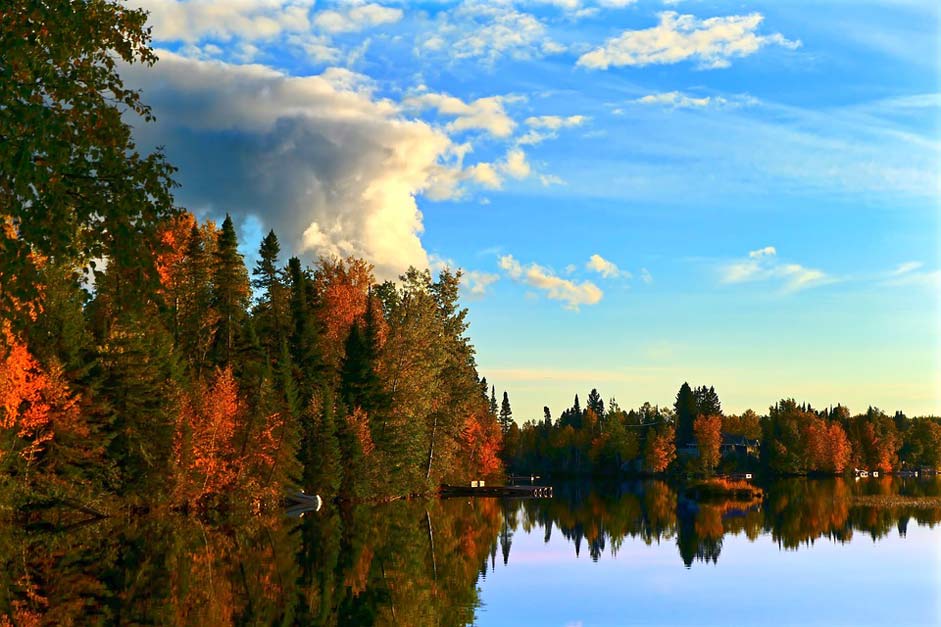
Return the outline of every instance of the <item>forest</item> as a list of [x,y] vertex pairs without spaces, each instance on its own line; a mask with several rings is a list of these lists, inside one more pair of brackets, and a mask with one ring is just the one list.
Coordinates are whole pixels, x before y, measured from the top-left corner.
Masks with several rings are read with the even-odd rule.
[[499,472],[500,429],[488,409],[485,381],[479,381],[464,309],[458,304],[460,272],[410,269],[396,281],[378,282],[366,260],[323,258],[310,267],[295,257],[285,260],[273,231],[262,240],[255,265],[246,267],[233,220],[198,219],[173,201],[174,169],[161,152],[137,153],[128,119],[153,119],[140,94],[123,86],[118,63],[151,65],[158,60],[150,45],[145,13],[108,0],[73,3],[39,3],[17,0],[0,8],[0,349],[0,503],[11,509],[34,512],[65,506],[88,512],[167,506],[180,511],[264,510],[276,506],[287,491],[300,489],[329,498],[378,500],[433,492],[442,481]]
[[[724,414],[716,388],[703,386],[693,389],[686,382],[680,387],[672,406],[661,407],[645,403],[638,409],[623,410],[612,397],[606,405],[597,389],[592,389],[583,409],[576,394],[573,404],[553,420],[550,409],[545,406],[543,419],[526,421],[520,429],[515,422],[505,422],[503,456],[510,472],[574,475],[655,474],[705,474],[760,471],[773,476],[818,474],[836,475],[857,469],[887,473],[902,471],[937,470],[941,465],[941,419],[932,416],[910,418],[900,411],[891,416],[872,406],[865,413],[852,415],[845,406],[837,405],[818,410],[807,404],[788,399],[779,400],[762,416],[749,409],[740,414]],[[509,400],[505,396],[502,414],[511,414]]]

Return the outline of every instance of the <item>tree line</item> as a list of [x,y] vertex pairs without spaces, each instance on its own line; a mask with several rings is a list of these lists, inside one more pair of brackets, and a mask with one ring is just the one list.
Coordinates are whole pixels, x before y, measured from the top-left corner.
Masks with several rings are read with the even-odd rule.
[[748,410],[740,414],[725,414],[715,387],[700,386],[694,389],[685,382],[679,389],[672,406],[656,406],[646,403],[637,409],[623,410],[613,397],[606,405],[597,389],[592,389],[583,408],[576,394],[573,404],[553,420],[549,407],[545,407],[543,419],[526,421],[520,428],[514,424],[504,434],[503,459],[512,472],[612,475],[622,473],[659,474],[668,472],[710,474],[720,472],[763,470],[772,474],[839,474],[855,468],[887,472],[912,469],[941,467],[941,419],[934,417],[910,418],[900,411],[891,416],[872,406],[865,413],[853,415],[843,404],[817,410],[808,404],[785,398],[772,405],[764,416]]
[[138,93],[123,86],[116,62],[154,64],[145,13],[111,1],[37,3],[15,0],[0,11],[0,255],[0,502],[22,505],[97,503],[115,497],[144,504],[169,503],[178,508],[265,507],[293,488],[353,499],[384,498],[427,492],[446,479],[500,471],[501,430],[489,408],[486,386],[478,377],[464,309],[458,304],[459,272],[410,269],[396,281],[377,281],[369,264],[363,259],[321,259],[310,267],[297,258],[282,259],[278,237],[271,231],[261,242],[255,266],[246,268],[233,220],[201,220],[173,203],[174,169],[161,152],[139,155],[124,116],[153,117]]

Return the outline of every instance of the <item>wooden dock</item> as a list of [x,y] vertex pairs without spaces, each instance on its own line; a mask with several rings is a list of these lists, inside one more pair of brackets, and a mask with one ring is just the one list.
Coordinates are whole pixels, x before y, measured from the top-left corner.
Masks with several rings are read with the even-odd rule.
[[465,497],[465,496],[511,498],[552,498],[554,489],[550,486],[525,485],[521,486],[457,486],[445,484],[441,486],[440,493],[442,497]]

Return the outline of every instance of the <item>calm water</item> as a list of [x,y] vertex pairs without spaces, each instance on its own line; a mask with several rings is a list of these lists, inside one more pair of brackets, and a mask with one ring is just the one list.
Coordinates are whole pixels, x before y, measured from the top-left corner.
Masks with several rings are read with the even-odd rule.
[[68,530],[5,528],[0,536],[0,613],[14,613],[18,625],[37,619],[48,624],[141,624],[514,625],[617,625],[632,624],[941,625],[941,509],[859,506],[858,495],[941,495],[940,481],[875,479],[856,482],[788,480],[770,486],[763,502],[694,504],[663,482],[559,485],[552,500],[505,501],[485,499],[403,502],[340,511],[329,507],[298,520],[282,517],[210,524],[169,516],[85,524],[59,520]]

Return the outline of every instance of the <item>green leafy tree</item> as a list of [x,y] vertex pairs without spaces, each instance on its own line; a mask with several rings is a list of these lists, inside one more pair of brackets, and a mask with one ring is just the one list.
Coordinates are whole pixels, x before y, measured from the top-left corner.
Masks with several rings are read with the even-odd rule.
[[[174,211],[171,194],[173,169],[159,152],[144,157],[136,150],[129,125],[123,117],[127,112],[149,121],[153,117],[137,92],[126,88],[116,70],[120,62],[152,65],[157,59],[149,44],[149,30],[145,28],[146,13],[109,0],[88,0],[80,2],[38,2],[31,0],[8,0],[0,10],[0,171],[0,313],[38,299],[37,263],[47,258],[72,267],[84,267],[93,259],[107,256],[110,264],[125,268],[125,290],[114,296],[119,303],[153,293],[158,282],[152,256],[156,242],[156,226]],[[28,319],[17,315],[12,319],[20,325]]]

